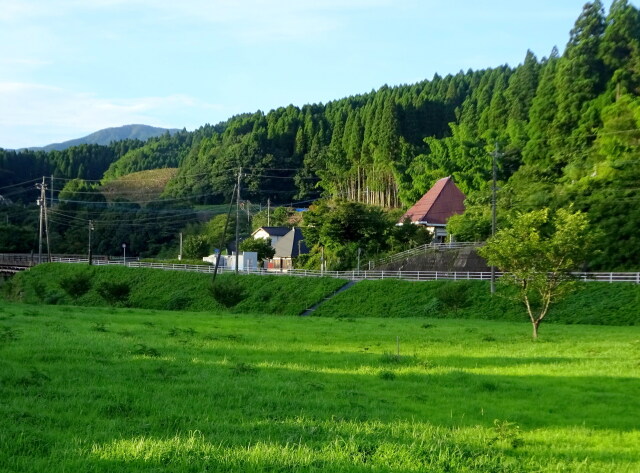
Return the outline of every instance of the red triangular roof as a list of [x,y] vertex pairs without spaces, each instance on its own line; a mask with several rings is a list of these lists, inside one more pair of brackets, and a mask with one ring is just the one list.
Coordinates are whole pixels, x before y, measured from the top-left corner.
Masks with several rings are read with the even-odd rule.
[[401,217],[400,224],[408,217],[414,223],[419,223],[425,225],[445,225],[448,219],[453,215],[462,214],[465,209],[464,204],[465,196],[455,184],[450,176],[438,180],[430,190]]

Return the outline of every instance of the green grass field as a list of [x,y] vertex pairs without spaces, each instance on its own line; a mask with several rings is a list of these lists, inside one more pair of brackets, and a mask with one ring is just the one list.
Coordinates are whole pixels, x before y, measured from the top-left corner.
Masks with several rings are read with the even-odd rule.
[[640,379],[640,328],[551,324],[544,327],[541,341],[533,343],[526,322],[408,318],[301,317],[152,311],[126,308],[91,308],[60,306],[35,306],[3,303],[0,307],[0,472],[285,472],[640,472]]

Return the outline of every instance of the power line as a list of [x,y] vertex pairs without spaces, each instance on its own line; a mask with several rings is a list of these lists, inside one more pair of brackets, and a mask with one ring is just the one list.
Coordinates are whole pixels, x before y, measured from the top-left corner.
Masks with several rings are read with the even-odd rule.
[[27,184],[32,184],[39,181],[41,179],[39,178],[35,178],[30,180],[19,183],[9,185],[1,187],[0,186],[0,190],[6,189],[14,187],[23,186]]

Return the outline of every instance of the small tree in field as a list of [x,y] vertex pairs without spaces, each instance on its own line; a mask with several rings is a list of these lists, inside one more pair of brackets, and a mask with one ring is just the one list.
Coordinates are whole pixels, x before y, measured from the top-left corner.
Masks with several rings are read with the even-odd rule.
[[572,288],[574,279],[571,273],[580,267],[584,260],[590,239],[587,229],[588,221],[585,214],[564,209],[558,210],[552,220],[549,216],[549,208],[536,211],[519,214],[510,227],[497,232],[479,252],[489,264],[497,267],[504,272],[503,281],[518,288],[520,299],[524,304],[533,327],[533,338],[537,339],[539,325],[547,314],[552,303],[568,293]]

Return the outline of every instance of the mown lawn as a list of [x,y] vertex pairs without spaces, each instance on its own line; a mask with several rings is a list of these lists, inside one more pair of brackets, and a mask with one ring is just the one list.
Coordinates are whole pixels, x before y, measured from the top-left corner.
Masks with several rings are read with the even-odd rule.
[[532,343],[527,323],[470,320],[297,317],[150,311],[126,309],[4,304],[0,307],[0,472],[119,472],[286,471],[405,472],[446,471],[501,472],[640,472],[640,402],[640,328],[583,326],[552,324],[542,327],[540,342]]

